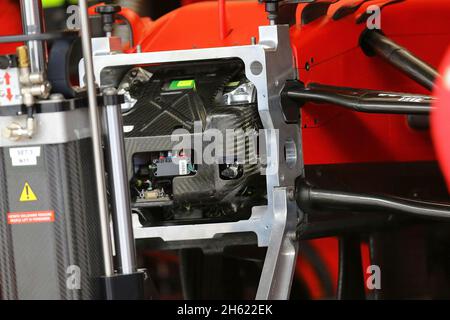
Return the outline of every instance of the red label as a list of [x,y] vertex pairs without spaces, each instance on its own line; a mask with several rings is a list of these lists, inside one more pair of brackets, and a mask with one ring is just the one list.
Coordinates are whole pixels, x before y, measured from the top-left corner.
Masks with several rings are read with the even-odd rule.
[[25,224],[44,223],[55,222],[55,215],[54,211],[34,211],[32,212],[21,212],[7,213],[8,224]]

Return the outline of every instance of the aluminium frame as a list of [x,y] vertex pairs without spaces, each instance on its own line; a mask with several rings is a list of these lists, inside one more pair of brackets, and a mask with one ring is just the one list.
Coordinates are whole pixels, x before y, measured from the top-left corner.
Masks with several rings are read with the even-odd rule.
[[[135,239],[161,238],[164,242],[202,240],[212,239],[223,234],[250,232],[256,233],[258,246],[268,248],[257,293],[256,299],[288,299],[295,267],[298,245],[295,228],[303,216],[295,201],[295,181],[297,177],[304,174],[300,124],[288,124],[284,119],[280,95],[286,81],[297,79],[289,34],[289,26],[283,25],[259,26],[259,43],[252,45],[146,53],[101,55],[93,56],[94,73],[97,83],[102,87],[106,86],[102,81],[103,71],[111,68],[153,64],[237,58],[243,61],[247,78],[257,87],[258,111],[264,128],[277,133],[265,136],[265,147],[271,156],[266,158],[267,168],[275,168],[266,177],[268,201],[266,206],[253,207],[250,219],[233,222],[151,227],[143,227],[139,222],[137,216],[133,215],[133,231]],[[80,62],[80,81],[83,86],[84,67]]]

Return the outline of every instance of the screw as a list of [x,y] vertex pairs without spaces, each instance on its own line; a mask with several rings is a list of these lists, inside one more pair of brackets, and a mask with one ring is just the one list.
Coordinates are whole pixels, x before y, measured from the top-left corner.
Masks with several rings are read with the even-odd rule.
[[288,200],[293,201],[295,200],[295,191],[294,187],[288,187],[287,190],[287,196]]
[[113,87],[107,87],[109,88],[105,88],[103,91],[103,94],[106,95],[116,95],[117,92],[115,88]]

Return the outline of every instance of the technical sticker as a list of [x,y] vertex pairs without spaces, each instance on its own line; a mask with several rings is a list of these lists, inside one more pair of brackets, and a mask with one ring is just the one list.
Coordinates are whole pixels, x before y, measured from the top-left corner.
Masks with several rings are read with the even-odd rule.
[[25,224],[46,223],[55,222],[55,215],[54,211],[33,211],[31,212],[19,212],[7,213],[7,220],[9,225],[18,224]]
[[28,182],[26,182],[20,196],[20,202],[25,202],[36,201],[38,200],[37,197],[31,188]]
[[25,147],[21,148],[10,148],[9,153],[12,160],[12,166],[36,166],[37,164],[37,159],[41,154],[41,147]]

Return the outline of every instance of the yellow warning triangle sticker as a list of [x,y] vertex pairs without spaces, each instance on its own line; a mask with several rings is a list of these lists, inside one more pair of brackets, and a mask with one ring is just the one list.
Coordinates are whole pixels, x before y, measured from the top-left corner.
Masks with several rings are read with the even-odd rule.
[[31,188],[28,182],[26,182],[24,186],[23,190],[20,197],[20,202],[36,201],[38,200],[35,194]]

